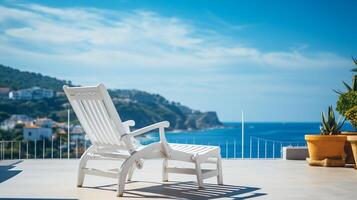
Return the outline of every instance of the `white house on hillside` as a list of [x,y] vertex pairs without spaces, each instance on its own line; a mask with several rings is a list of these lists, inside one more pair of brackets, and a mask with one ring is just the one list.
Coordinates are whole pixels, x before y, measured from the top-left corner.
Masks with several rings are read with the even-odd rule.
[[81,126],[82,125],[76,125],[72,127],[70,133],[71,140],[84,140],[85,138],[85,134]]
[[31,124],[33,122],[33,118],[29,117],[26,115],[21,115],[13,114],[15,115],[11,115],[11,117],[5,120],[0,124],[0,128],[5,130],[9,130],[14,128],[17,124],[22,124],[26,125],[27,124]]
[[52,98],[54,95],[54,91],[50,89],[48,89],[37,87],[33,87],[31,88],[18,90],[16,91],[11,91],[9,94],[9,99],[20,100],[28,100],[35,99]]
[[9,94],[9,99],[22,100],[30,100],[32,99],[32,95],[31,91],[26,89],[26,90],[10,91]]
[[32,95],[32,99],[36,99],[51,98],[54,96],[54,91],[49,89],[41,88],[37,87],[33,87],[32,89],[31,87]]
[[26,125],[23,129],[23,136],[24,140],[30,140],[32,141],[46,139],[51,139],[52,135],[52,129],[50,128],[45,128],[34,125]]
[[35,123],[35,125],[45,128],[51,128],[57,123],[51,119],[44,117],[46,118],[38,118],[34,121]]

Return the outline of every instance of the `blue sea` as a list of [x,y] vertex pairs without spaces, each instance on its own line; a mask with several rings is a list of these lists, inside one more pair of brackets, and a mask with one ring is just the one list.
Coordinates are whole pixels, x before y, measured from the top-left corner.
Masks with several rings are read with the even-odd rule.
[[[305,146],[304,134],[319,134],[321,124],[316,122],[306,123],[278,123],[280,122],[268,123],[246,122],[244,125],[245,138],[244,139],[244,158],[277,158],[281,157],[281,147],[286,146]],[[166,133],[166,136],[169,142],[174,143],[213,145],[220,146],[222,157],[227,158],[242,158],[242,123],[224,123],[224,127],[220,128],[196,131],[170,132]],[[141,143],[146,144],[159,140],[159,137],[158,133],[152,133],[141,139]],[[343,130],[350,131],[354,130],[350,124],[346,124]]]

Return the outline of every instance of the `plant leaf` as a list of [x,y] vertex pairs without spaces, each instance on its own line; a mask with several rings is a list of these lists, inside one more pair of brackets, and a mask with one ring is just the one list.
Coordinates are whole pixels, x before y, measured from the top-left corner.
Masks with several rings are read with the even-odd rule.
[[352,84],[353,91],[357,91],[357,75],[355,75],[354,77],[353,75]]
[[353,89],[346,83],[346,82],[342,81],[345,86],[349,92],[350,91]]
[[344,119],[341,124],[340,122],[342,118],[342,116],[340,116],[338,120],[338,123],[336,124],[340,124],[338,127],[338,131],[340,131],[344,125],[346,121],[346,118],[344,118]]
[[334,92],[340,95],[345,94],[339,90],[337,90],[333,89]]
[[[353,56],[352,59],[355,65],[357,66],[357,59],[356,60]],[[357,72],[357,67],[355,69],[354,67],[351,71],[353,72]]]

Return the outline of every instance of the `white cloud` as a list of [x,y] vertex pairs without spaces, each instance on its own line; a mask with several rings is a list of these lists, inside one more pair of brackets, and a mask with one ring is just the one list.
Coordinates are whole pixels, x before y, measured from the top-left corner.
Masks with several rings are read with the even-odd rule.
[[[266,51],[254,46],[245,46],[238,38],[232,39],[214,30],[208,30],[181,18],[164,16],[147,10],[123,11],[103,10],[92,8],[56,8],[33,4],[20,4],[13,6],[0,6],[0,63],[8,64],[12,66],[68,79],[80,84],[92,84],[104,82],[111,87],[123,87],[136,88],[161,93],[169,98],[200,109],[208,110],[213,109],[224,113],[224,119],[233,120],[235,111],[232,106],[239,110],[245,106],[261,116],[265,114],[259,114],[268,104],[279,108],[279,102],[284,102],[286,111],[289,105],[294,113],[294,103],[305,104],[312,111],[319,109],[324,99],[339,82],[339,78],[333,77],[341,66],[350,66],[350,61],[333,52],[308,51],[307,44],[299,48],[286,47],[287,51]],[[245,25],[237,26],[220,21],[218,22],[239,32]],[[277,95],[282,99],[276,100]]]
[[[131,66],[175,68],[190,67],[211,67],[218,68],[222,65],[248,64],[252,65],[284,68],[321,67],[328,67],[334,64],[338,65],[345,63],[345,59],[331,53],[313,53],[308,55],[298,51],[276,52],[263,52],[257,48],[242,46],[236,41],[230,41],[222,35],[216,34],[209,34],[210,31],[205,31],[180,19],[172,17],[165,17],[153,12],[146,11],[118,12],[88,8],[71,8],[61,9],[32,4],[27,5],[19,5],[13,8],[0,6],[0,24],[3,28],[2,41],[7,41],[5,45],[14,47],[26,54],[27,48],[23,48],[24,45],[29,47],[34,46],[34,51],[37,55],[67,60],[72,60],[86,65],[90,63],[99,64],[103,67],[120,67]],[[18,25],[12,26],[6,23],[11,19]],[[333,58],[323,57],[325,54],[333,55]]]

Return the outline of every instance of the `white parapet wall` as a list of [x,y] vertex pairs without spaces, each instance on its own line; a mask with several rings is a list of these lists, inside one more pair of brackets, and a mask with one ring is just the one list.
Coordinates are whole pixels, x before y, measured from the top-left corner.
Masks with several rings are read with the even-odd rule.
[[287,146],[289,147],[283,147],[283,159],[286,160],[305,160],[309,157],[308,152],[308,151],[307,147],[291,147]]

